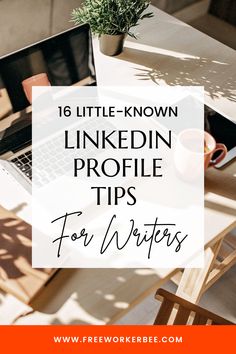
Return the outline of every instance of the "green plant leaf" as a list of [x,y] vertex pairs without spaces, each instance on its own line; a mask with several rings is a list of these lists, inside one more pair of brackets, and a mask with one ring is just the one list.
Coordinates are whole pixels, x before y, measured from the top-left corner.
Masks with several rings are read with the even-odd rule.
[[141,0],[84,0],[82,7],[74,9],[71,14],[71,20],[76,24],[88,23],[90,25],[92,33],[99,36],[102,34],[115,34],[126,33],[135,39],[137,37],[129,30],[133,27],[138,25],[138,21],[147,18],[152,18],[153,12],[143,13],[148,7],[151,1]]

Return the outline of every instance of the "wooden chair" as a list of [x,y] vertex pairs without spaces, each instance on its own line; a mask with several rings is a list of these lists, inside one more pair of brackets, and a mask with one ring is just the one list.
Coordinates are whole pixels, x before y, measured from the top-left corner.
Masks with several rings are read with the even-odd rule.
[[183,299],[163,289],[158,289],[154,298],[158,299],[162,298],[162,303],[155,320],[153,325],[164,325],[168,324],[179,325],[230,325],[235,324],[203,308],[190,302]]

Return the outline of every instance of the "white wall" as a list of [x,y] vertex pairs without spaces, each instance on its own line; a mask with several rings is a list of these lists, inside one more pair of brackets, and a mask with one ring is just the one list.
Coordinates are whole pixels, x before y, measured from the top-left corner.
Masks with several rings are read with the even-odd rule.
[[69,22],[72,9],[79,6],[81,2],[80,0],[0,0],[0,56],[23,47],[44,38],[73,26],[73,23]]
[[174,13],[172,12],[178,11],[184,7],[200,0],[151,0],[151,3],[161,9],[169,13]]

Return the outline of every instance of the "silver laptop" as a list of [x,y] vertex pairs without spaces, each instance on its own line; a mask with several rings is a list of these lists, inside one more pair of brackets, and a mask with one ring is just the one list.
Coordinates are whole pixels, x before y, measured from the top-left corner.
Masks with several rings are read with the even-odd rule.
[[[31,190],[32,168],[32,152],[31,145],[32,135],[30,99],[27,95],[23,85],[23,81],[36,75],[44,73],[52,86],[69,86],[80,83],[82,85],[96,85],[96,79],[91,37],[90,29],[88,25],[82,25],[71,29],[34,44],[23,49],[0,58],[0,167],[8,174],[12,176],[29,191]],[[48,176],[55,178],[51,170]],[[43,158],[42,159],[42,169],[45,168]],[[55,141],[55,154],[57,153],[56,140]],[[49,145],[52,153],[53,144]]]

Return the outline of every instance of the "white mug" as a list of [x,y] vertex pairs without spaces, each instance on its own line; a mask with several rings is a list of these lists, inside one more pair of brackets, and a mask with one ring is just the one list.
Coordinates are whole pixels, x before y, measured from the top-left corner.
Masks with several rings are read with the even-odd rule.
[[175,167],[178,173],[183,179],[188,181],[192,181],[198,178],[204,171],[204,131],[197,129],[186,129],[178,135],[175,149],[174,154],[174,159]]

